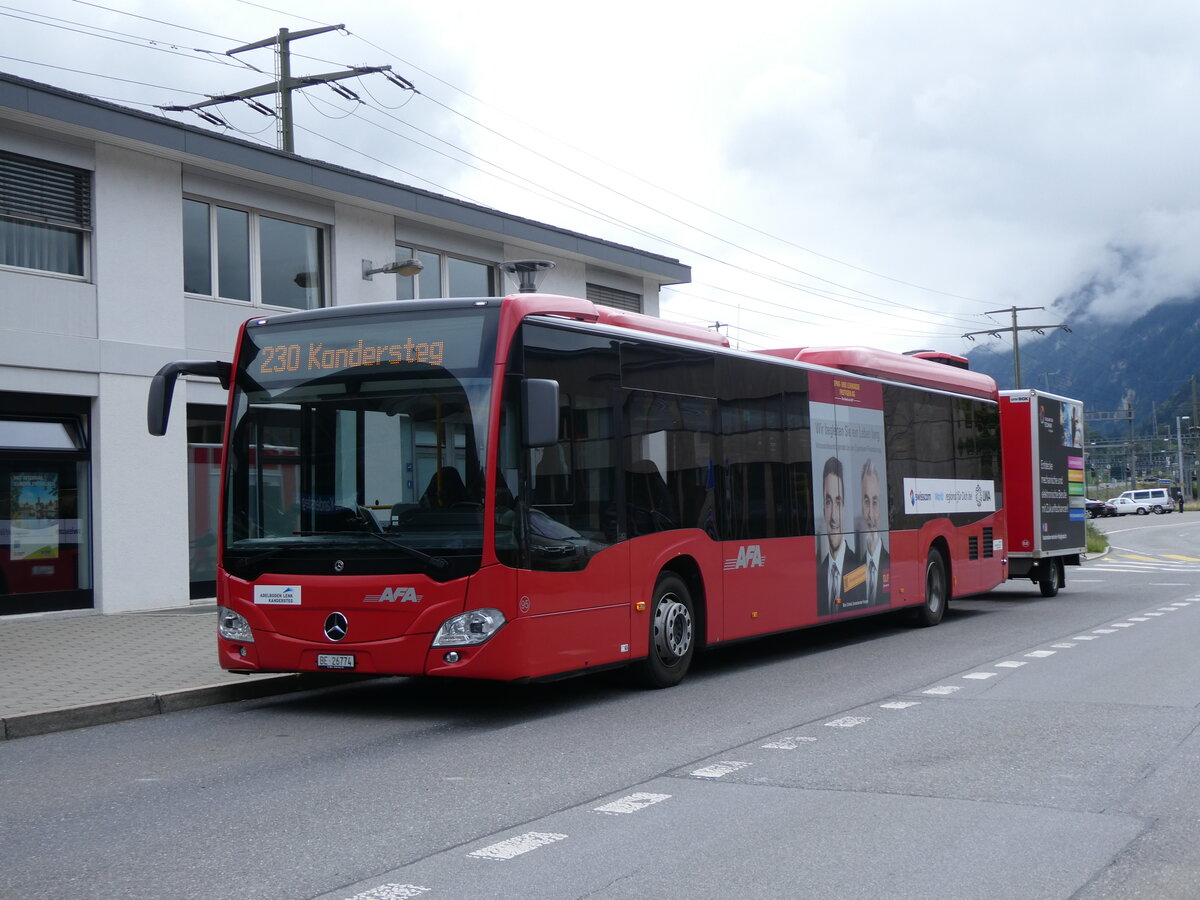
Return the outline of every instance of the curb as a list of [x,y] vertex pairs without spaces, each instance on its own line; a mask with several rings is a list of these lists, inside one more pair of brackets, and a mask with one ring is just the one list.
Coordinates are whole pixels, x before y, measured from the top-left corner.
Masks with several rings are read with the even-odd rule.
[[13,715],[0,718],[0,740],[9,740],[181,711],[225,703],[259,698],[349,683],[350,678],[315,674],[283,674],[275,676],[265,676],[241,683],[223,684],[171,691],[59,709]]

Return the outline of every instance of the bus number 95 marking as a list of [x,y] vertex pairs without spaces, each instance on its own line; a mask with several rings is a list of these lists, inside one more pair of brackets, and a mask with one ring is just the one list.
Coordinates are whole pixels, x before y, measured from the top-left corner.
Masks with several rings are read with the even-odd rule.
[[288,345],[266,346],[262,348],[263,357],[260,367],[260,373],[272,373],[293,372],[299,370],[301,359],[301,348],[297,343]]

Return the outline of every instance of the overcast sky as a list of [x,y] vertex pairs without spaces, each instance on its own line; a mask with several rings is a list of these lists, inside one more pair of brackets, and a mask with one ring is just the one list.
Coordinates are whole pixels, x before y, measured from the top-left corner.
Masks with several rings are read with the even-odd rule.
[[[361,101],[344,99],[325,86],[306,89],[296,99],[296,151],[309,156],[679,259],[692,267],[694,283],[664,292],[663,315],[694,323],[719,323],[744,348],[850,343],[904,350],[923,346],[965,352],[964,333],[1011,321],[982,313],[1011,306],[1049,308],[1020,314],[1022,325],[1062,321],[1085,314],[1053,303],[1088,289],[1092,314],[1123,318],[1163,300],[1200,295],[1200,71],[1200,4],[1192,2],[849,0],[744,0],[738,4],[611,1],[595,5],[531,0],[503,4],[449,0],[433,3],[329,2],[4,0],[0,12],[0,70],[148,110],[263,84],[273,78],[274,54],[261,49],[238,55],[262,74],[225,57],[224,51],[277,34],[344,22],[346,29],[293,43],[293,74],[321,74],[353,65],[387,65],[418,88],[413,95],[376,74],[345,82]],[[239,102],[216,109],[237,136],[274,145],[274,123]],[[191,113],[169,113],[171,119],[210,128]]]

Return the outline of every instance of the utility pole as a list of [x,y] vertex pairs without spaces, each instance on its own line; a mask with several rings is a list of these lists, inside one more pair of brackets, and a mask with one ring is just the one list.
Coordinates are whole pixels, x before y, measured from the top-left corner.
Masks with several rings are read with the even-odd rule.
[[[229,50],[225,55],[230,56],[250,50],[274,46],[276,50],[276,80],[267,84],[224,95],[212,96],[209,100],[189,105],[158,107],[166,111],[194,111],[211,124],[226,125],[219,117],[200,111],[205,108],[239,100],[245,101],[258,112],[277,115],[277,147],[287,152],[294,152],[294,137],[292,92],[301,88],[321,84],[332,83],[366,74],[382,72],[390,81],[407,90],[415,90],[411,83],[391,72],[391,66],[359,67],[319,75],[295,77],[291,76],[290,47],[292,41],[344,28],[343,24],[294,32],[282,27],[276,36]],[[252,98],[272,94],[276,95],[276,110],[274,113]],[[358,100],[357,93],[333,83],[331,88],[347,99]]]
[[1006,328],[1001,327],[963,334],[963,338],[973,341],[975,335],[985,334],[996,337],[1005,332],[1011,332],[1013,343],[1014,374],[1015,388],[1020,390],[1021,384],[1018,332],[1023,331],[1033,331],[1043,335],[1047,329],[1061,329],[1067,332],[1072,331],[1066,324],[1062,323],[1051,325],[1027,326],[1017,326],[1017,314],[1021,311],[1043,310],[1045,307],[1018,307],[1014,306],[1007,309],[988,311],[984,315],[991,315],[1011,311],[1012,325]]

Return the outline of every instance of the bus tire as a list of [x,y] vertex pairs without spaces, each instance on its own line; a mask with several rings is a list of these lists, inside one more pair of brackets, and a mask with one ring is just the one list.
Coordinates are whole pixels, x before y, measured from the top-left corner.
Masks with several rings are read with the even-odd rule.
[[687,673],[695,650],[696,638],[694,606],[688,588],[682,578],[671,572],[664,572],[659,577],[654,589],[650,612],[648,657],[639,664],[636,678],[643,686],[654,689],[670,687],[679,683]]
[[1058,560],[1048,559],[1040,561],[1039,568],[1038,586],[1043,597],[1051,598],[1057,595],[1059,588],[1059,568],[1060,564]]
[[923,603],[914,610],[914,623],[921,627],[930,627],[939,624],[944,615],[947,603],[947,576],[945,560],[940,551],[935,547],[931,547],[928,554],[925,570],[925,595]]

